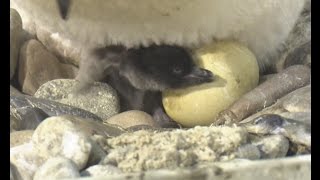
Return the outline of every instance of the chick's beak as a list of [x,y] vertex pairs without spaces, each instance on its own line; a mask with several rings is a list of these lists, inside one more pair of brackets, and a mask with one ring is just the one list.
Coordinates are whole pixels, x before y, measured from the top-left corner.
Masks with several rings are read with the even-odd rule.
[[201,68],[196,67],[194,68],[193,68],[192,72],[185,77],[186,79],[187,77],[188,81],[193,82],[196,84],[204,83],[208,82],[212,82],[214,80],[214,76],[212,72],[208,70]]

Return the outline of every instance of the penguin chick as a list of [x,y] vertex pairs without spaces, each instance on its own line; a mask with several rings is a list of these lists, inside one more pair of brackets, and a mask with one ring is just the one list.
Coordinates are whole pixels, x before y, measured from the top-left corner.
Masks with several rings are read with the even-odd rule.
[[91,82],[98,81],[105,81],[116,89],[120,97],[121,111],[132,110],[141,110],[153,115],[154,119],[163,127],[167,127],[172,125],[172,121],[165,113],[162,106],[161,95],[161,91],[173,88],[181,88],[213,81],[213,74],[209,71],[196,66],[188,52],[183,48],[177,46],[161,45],[152,45],[148,47],[144,47],[127,49],[122,46],[110,46],[106,48],[98,48],[93,50],[88,58],[82,61],[77,79],[82,83],[80,89],[88,87]]

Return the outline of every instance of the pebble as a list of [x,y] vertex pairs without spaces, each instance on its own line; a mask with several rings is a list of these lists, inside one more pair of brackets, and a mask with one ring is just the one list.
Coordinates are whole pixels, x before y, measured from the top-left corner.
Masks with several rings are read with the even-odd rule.
[[15,166],[10,163],[10,180],[21,180],[22,179],[19,174]]
[[[304,118],[305,119],[307,124],[310,118],[311,108],[311,86],[310,84],[295,90],[279,99],[278,99],[276,103],[258,112],[243,120],[240,124],[244,124],[253,121],[260,116],[266,114],[277,114],[281,116],[284,114],[285,116],[283,117],[287,117],[301,122]],[[304,117],[300,117],[303,116],[304,114]]]
[[85,176],[102,177],[108,175],[116,174],[120,174],[123,172],[120,169],[114,166],[110,165],[93,165],[95,166],[91,166],[85,170],[81,172],[81,176]]
[[64,79],[58,79],[56,80],[50,81],[42,85],[37,91],[34,96],[40,98],[48,99],[59,102],[65,104],[77,107],[88,111],[98,116],[103,119],[107,119],[112,116],[118,113],[120,109],[119,100],[115,90],[110,86],[104,83],[95,82],[94,84],[85,90],[77,93],[73,93],[74,88],[78,85],[78,81],[74,80]]
[[282,135],[288,138],[292,143],[296,144],[303,145],[311,149],[311,124],[309,124],[290,119],[287,119],[275,114],[265,114],[255,119],[252,124],[250,123],[244,125],[248,132],[256,134],[260,134],[264,135],[269,134],[278,135]]
[[307,125],[311,125],[311,112],[282,112],[284,113],[280,113],[280,117],[281,116],[287,119],[291,119],[305,124]]
[[[17,174],[23,178],[21,179],[32,179],[34,174],[44,162],[51,158],[60,157],[67,158],[74,162],[78,173],[78,170],[84,169],[86,167],[98,164],[106,155],[105,151],[98,142],[102,137],[104,138],[120,135],[123,131],[114,126],[108,126],[92,120],[84,119],[72,116],[56,116],[45,119],[36,129],[33,133],[31,138],[30,138],[32,131],[24,132],[20,132],[18,131],[11,134],[11,145],[13,146],[10,150],[10,160],[12,164],[16,169]],[[60,170],[65,173],[64,169],[70,169],[68,164],[65,168],[60,167],[59,163],[55,165],[54,161],[49,161],[39,173],[38,178],[43,177],[43,173],[51,173],[55,172],[47,169],[56,167],[58,172],[60,172],[59,168],[63,168]],[[15,139],[25,134],[25,136],[19,141]],[[50,174],[54,176],[58,174]],[[96,137],[91,139],[91,136]],[[24,142],[23,138],[26,139]]]
[[103,147],[105,146],[100,146],[100,144],[95,142],[91,137],[91,143],[92,147],[91,152],[89,156],[88,163],[87,161],[87,165],[86,167],[98,164],[99,162],[105,158],[106,154],[106,152],[105,152]]
[[15,116],[13,114],[11,110],[10,111],[10,133],[15,131],[19,131],[17,130],[21,129],[20,123],[19,119]]
[[57,156],[62,156],[70,159],[75,162],[79,170],[82,169],[88,165],[96,164],[103,159],[106,154],[101,146],[90,137],[96,135],[100,135],[105,138],[117,136],[125,132],[113,126],[108,126],[101,123],[96,122],[92,120],[84,119],[72,116],[55,116],[46,119],[38,126],[34,133],[32,138],[32,142],[37,151],[40,156],[46,159]]
[[32,180],[34,174],[43,163],[46,160],[38,156],[37,152],[35,151],[32,143],[26,143],[28,144],[24,144],[10,148],[10,162],[11,164],[14,168],[15,174],[19,177],[21,177],[17,179],[29,180]]
[[[103,121],[98,116],[82,109],[67,105],[54,101],[38,98],[33,97],[24,95],[25,96],[15,96],[11,95],[10,98],[10,115],[11,115],[19,120],[18,122],[24,121],[24,117],[19,115],[21,113],[23,114],[24,111],[20,112],[21,109],[27,108],[39,111],[41,110],[42,111],[49,116],[70,115],[72,115],[84,118],[91,119],[98,121]],[[26,121],[31,121],[27,119],[26,119]]]
[[30,130],[34,130],[45,118],[49,117],[45,112],[38,108],[34,107],[27,107],[15,108],[11,106],[10,107],[10,112],[14,118],[13,120],[18,121],[16,124],[15,130],[25,130],[29,129]]
[[10,180],[12,180],[16,179],[13,174],[11,164],[10,165]]
[[267,75],[263,75],[259,77],[259,84],[261,84],[268,80],[274,78],[272,77],[277,76],[277,74],[265,74]]
[[15,73],[17,65],[19,52],[20,51],[20,47],[22,32],[22,21],[20,16],[18,12],[14,9],[10,8],[10,80],[11,80]]
[[22,95],[22,93],[14,87],[11,85],[10,86],[10,95],[19,96],[17,95]]
[[[249,163],[255,162],[259,162],[258,161],[254,161],[246,159],[238,158],[228,161],[222,162],[217,162],[211,163],[218,167],[222,168],[224,170],[235,169],[239,168],[239,171],[241,171],[241,168],[240,167]],[[200,165],[197,167],[204,167],[206,166]],[[244,147],[243,145],[242,147]]]
[[311,85],[307,85],[309,86],[306,86],[297,90],[289,95],[285,98],[282,104],[283,108],[289,112],[311,112]]
[[16,146],[27,143],[29,143],[33,134],[34,131],[32,130],[21,130],[23,131],[19,131],[11,132],[10,135],[10,148]]
[[30,102],[25,99],[22,98],[26,96],[21,94],[17,95],[12,95],[11,93],[10,98],[10,132],[15,131],[30,129],[32,130],[35,129],[42,120],[48,117],[48,116],[45,112],[38,108],[31,105],[27,106],[19,101],[19,100],[23,99],[27,103],[29,103]]
[[75,124],[69,120],[65,118],[57,117],[49,117],[39,125],[35,131],[32,138],[32,142],[39,156],[45,159],[48,159],[52,157],[61,156],[68,158],[74,162],[77,166],[78,170],[83,169],[86,165],[90,155],[92,149],[92,145],[90,139],[83,132],[79,130]]
[[58,59],[50,52],[39,42],[37,40],[31,39],[24,43],[20,51],[20,55],[18,75],[19,84],[20,84],[22,88],[22,92],[27,93],[25,94],[33,95],[40,86],[45,83],[49,81],[54,79],[67,78],[74,78],[76,74],[76,69],[74,66],[60,63]]
[[114,124],[126,129],[135,126],[140,125],[144,125],[156,128],[157,128],[161,127],[153,120],[152,116],[142,111],[134,110],[130,110],[132,111],[127,111],[113,116],[105,121],[106,122],[110,124]]
[[217,163],[215,162],[207,163],[202,166],[198,165],[191,167],[172,169],[166,169],[152,170],[134,173],[128,173],[108,175],[97,177],[84,177],[72,179],[73,180],[101,180],[106,179],[129,180],[143,180],[166,179],[176,179],[180,180],[189,179],[202,179],[207,180],[212,179],[223,180],[258,180],[256,179],[264,180],[268,180],[271,176],[273,180],[284,180],[282,179],[298,180],[311,179],[311,155],[304,155],[304,156],[285,158],[252,161],[248,160],[239,159],[226,162],[221,162]]
[[253,143],[253,145],[257,146],[260,151],[261,157],[263,159],[270,159],[274,158],[285,157],[288,151],[289,147],[289,142],[287,138],[281,135],[272,135],[261,138],[259,141]]
[[110,147],[108,147],[107,142],[108,136],[107,138],[104,136],[96,134],[95,134],[91,136],[91,139],[98,145],[103,148],[104,148],[104,151],[107,152],[109,151]]
[[277,74],[267,81],[253,89],[250,93],[246,94],[237,101],[231,106],[219,114],[215,122],[211,125],[220,125],[224,124],[226,125],[235,123],[236,124],[243,123],[240,121],[245,121],[244,118],[248,117],[256,113],[255,115],[265,110],[264,108],[271,106],[284,96],[293,91],[299,88],[306,86],[310,83],[311,77],[311,73],[310,68],[303,65],[294,65]]
[[241,158],[242,160],[242,158],[253,160],[260,159],[261,157],[261,153],[258,147],[252,144],[246,144],[242,146],[241,146],[237,149],[236,156],[237,158]]
[[177,129],[177,127],[161,127],[157,128],[159,127],[156,128],[149,125],[134,125],[136,126],[132,126],[125,129],[126,130],[129,132],[133,132],[141,130],[159,131],[164,131],[168,130]]
[[[291,158],[282,158],[262,160],[248,161],[250,160],[231,160],[233,161],[215,163],[213,164],[223,169],[217,178],[218,179],[239,180],[237,179],[254,180],[259,179],[263,180],[274,179],[280,180],[287,179],[293,180],[307,179],[311,179],[311,160],[310,155],[306,156],[303,156]],[[207,169],[210,169],[210,166],[207,166]],[[215,179],[214,177],[210,179]]]
[[47,160],[36,172],[33,179],[35,180],[50,179],[54,179],[73,178],[80,177],[80,174],[78,170],[76,165],[69,159],[62,157],[55,157]]
[[298,156],[302,155],[311,154],[311,149],[312,148],[301,145],[297,144],[290,144],[290,146],[289,150],[287,154],[288,157],[293,156]]

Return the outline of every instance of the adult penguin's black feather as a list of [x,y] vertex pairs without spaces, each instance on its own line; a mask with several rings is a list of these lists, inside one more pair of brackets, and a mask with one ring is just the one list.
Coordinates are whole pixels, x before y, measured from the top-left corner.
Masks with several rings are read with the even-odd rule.
[[65,21],[68,18],[69,8],[71,4],[71,0],[57,0],[57,2],[59,10],[61,16]]

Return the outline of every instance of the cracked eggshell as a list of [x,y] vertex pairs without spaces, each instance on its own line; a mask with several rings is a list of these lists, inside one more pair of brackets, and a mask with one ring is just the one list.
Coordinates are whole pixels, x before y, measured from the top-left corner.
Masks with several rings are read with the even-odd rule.
[[220,42],[206,46],[196,50],[194,53],[197,65],[213,72],[215,78],[213,82],[199,85],[183,89],[168,90],[164,92],[162,100],[165,111],[171,118],[180,124],[185,127],[193,127],[197,125],[210,125],[214,120],[218,113],[227,108],[241,96],[257,86],[259,78],[259,68],[254,54],[246,47],[236,42],[225,41],[227,42]]

